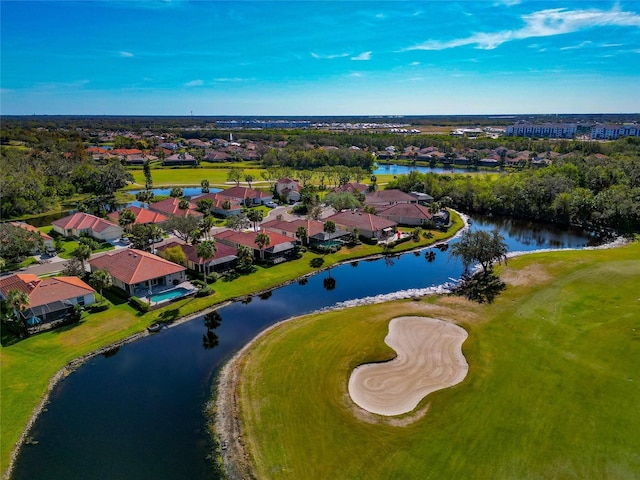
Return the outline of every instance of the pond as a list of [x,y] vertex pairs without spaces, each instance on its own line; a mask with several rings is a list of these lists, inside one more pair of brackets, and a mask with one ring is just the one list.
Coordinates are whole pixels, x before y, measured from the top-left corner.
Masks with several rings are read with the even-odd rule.
[[[24,446],[19,457],[13,479],[164,479],[216,479],[206,455],[210,454],[203,410],[218,370],[225,361],[263,329],[280,320],[358,298],[416,288],[424,288],[441,284],[460,276],[463,269],[457,260],[449,258],[448,252],[433,248],[376,260],[364,260],[343,265],[241,302],[236,302],[220,309],[222,324],[214,331],[208,330],[200,318],[169,328],[91,360],[72,373],[53,390],[46,412],[42,413],[29,433],[39,444]],[[472,218],[471,228],[488,230],[497,226],[505,236],[511,251],[528,251],[544,248],[583,247],[596,244],[597,240],[583,233],[495,218]]]
[[379,164],[372,173],[375,175],[390,174],[398,176],[399,175],[406,175],[413,171],[417,171],[421,173],[449,174],[456,173],[487,173],[486,170],[478,170],[468,169],[464,167],[458,168],[444,167],[415,166],[392,164]]

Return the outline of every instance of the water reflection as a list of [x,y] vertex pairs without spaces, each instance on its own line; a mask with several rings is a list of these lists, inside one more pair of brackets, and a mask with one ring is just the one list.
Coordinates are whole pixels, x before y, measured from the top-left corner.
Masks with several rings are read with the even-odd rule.
[[206,332],[202,338],[202,344],[205,350],[209,349],[213,349],[219,345],[219,338],[213,330],[217,329],[220,325],[222,321],[221,316],[217,309],[204,315],[204,323],[206,328]]

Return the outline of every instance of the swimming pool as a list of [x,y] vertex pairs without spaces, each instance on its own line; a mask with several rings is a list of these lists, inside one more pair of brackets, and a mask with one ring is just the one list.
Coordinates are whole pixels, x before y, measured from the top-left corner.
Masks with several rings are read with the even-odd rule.
[[151,303],[158,303],[174,299],[185,296],[192,291],[182,287],[179,287],[174,289],[168,290],[159,294],[153,295],[150,297]]

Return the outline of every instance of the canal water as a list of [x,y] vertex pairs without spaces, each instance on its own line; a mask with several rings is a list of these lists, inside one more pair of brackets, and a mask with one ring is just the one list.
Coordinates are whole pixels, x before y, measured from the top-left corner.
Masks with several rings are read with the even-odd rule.
[[[376,260],[364,260],[343,265],[241,302],[236,302],[220,309],[221,325],[209,333],[201,317],[160,332],[88,361],[59,384],[52,393],[46,411],[41,414],[30,433],[38,445],[25,445],[19,456],[13,478],[21,480],[150,479],[216,479],[207,456],[210,451],[203,410],[219,369],[226,360],[262,330],[275,322],[353,299],[403,290],[441,285],[462,274],[461,264],[446,252],[435,248]],[[597,240],[581,232],[494,218],[471,218],[471,228],[487,230],[498,227],[506,239],[511,252],[572,247],[577,248],[597,244]],[[435,252],[435,259],[424,254],[429,251]]]

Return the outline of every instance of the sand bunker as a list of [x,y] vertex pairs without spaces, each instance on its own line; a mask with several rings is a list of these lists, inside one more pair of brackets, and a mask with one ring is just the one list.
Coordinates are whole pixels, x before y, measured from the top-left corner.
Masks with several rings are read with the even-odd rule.
[[394,318],[389,325],[389,333],[385,339],[386,344],[397,352],[397,357],[388,362],[361,365],[353,371],[348,384],[349,394],[355,403],[369,412],[389,416],[411,412],[425,396],[435,391],[449,387],[461,382],[467,374],[468,365],[460,348],[468,335],[464,329],[452,323],[432,318],[410,316]]

